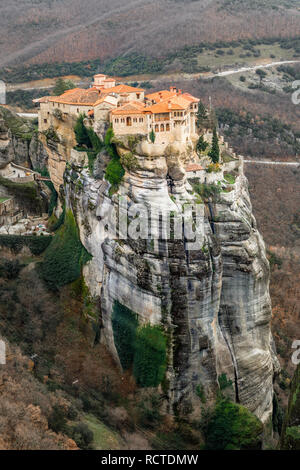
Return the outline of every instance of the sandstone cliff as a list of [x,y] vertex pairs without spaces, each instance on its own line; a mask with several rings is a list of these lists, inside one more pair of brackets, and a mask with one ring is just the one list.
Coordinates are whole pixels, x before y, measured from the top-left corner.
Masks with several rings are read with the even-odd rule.
[[[101,298],[102,341],[106,343],[119,363],[124,365],[114,326],[116,309],[126,309],[126,315],[132,314],[137,324],[161,325],[166,339],[166,372],[161,386],[168,412],[199,416],[203,402],[215,399],[218,389],[225,386],[232,399],[244,405],[266,423],[272,416],[273,377],[278,367],[270,330],[271,308],[269,292],[269,267],[262,238],[257,229],[252,210],[242,163],[237,160],[223,165],[221,171],[211,174],[204,172],[205,183],[196,175],[187,177],[185,166],[196,158],[192,149],[184,146],[163,148],[138,139],[124,139],[116,144],[126,171],[118,191],[113,195],[109,183],[104,179],[96,179],[89,174],[87,155],[73,151],[65,172],[65,192],[67,207],[71,208],[76,218],[82,243],[93,258],[84,266],[84,276],[92,295]],[[130,223],[137,219],[137,213],[129,212],[137,203],[152,210],[152,227],[160,227],[158,236],[122,239],[113,233],[111,215],[114,209]],[[184,236],[173,240],[172,233],[187,203],[197,207],[202,215],[201,222],[196,225],[200,241],[195,249]],[[140,220],[140,229],[150,225],[150,214],[144,213]],[[172,220],[170,234],[164,216],[168,212]],[[224,176],[224,170],[235,174],[230,184]]]

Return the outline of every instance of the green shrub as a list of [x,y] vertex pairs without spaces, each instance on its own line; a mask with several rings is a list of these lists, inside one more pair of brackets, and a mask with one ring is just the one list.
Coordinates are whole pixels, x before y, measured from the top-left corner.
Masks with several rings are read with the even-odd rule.
[[76,140],[79,146],[83,146],[87,148],[91,148],[92,147],[87,129],[84,124],[85,115],[84,114],[80,114],[78,118],[74,127],[74,131]]
[[94,434],[85,423],[78,423],[78,424],[74,426],[71,433],[71,437],[73,438],[80,449],[88,449],[90,448],[90,444],[93,442],[94,438]]
[[159,326],[152,326],[149,324],[139,328],[137,331],[134,359],[133,372],[137,382],[141,387],[156,387],[160,384],[164,377],[166,368],[166,362],[167,358],[166,353],[166,340],[162,328]]
[[202,384],[198,384],[196,388],[196,394],[200,399],[202,403],[206,403],[206,399],[203,385]]
[[131,152],[126,152],[128,153],[123,154],[120,158],[121,165],[129,170],[134,170],[138,169],[139,165],[138,160]]
[[263,426],[259,419],[243,406],[224,399],[218,401],[213,414],[209,422],[205,431],[206,449],[211,450],[253,450],[261,448],[261,435],[263,431]]
[[22,267],[22,266],[18,260],[7,260],[0,264],[0,276],[9,279],[13,279],[17,278]]
[[193,189],[200,195],[202,199],[213,199],[217,197],[221,190],[219,187],[213,184],[198,183],[194,183],[193,185]]
[[65,216],[65,207],[64,205],[62,212],[59,217],[49,228],[52,232],[54,232],[60,228],[64,222]]
[[230,184],[235,184],[236,178],[234,175],[230,174],[224,174],[224,177],[225,181],[229,183]]
[[105,171],[105,179],[111,183],[112,187],[112,191],[117,191],[119,185],[125,173],[125,171],[121,163],[119,158],[114,157],[108,164]]
[[57,433],[61,432],[63,433],[67,431],[67,422],[64,410],[63,408],[55,404],[50,415],[48,419],[48,424],[50,429]]
[[227,388],[232,386],[232,381],[227,379],[227,377],[225,373],[224,373],[219,376],[218,375],[218,380],[219,386],[221,391],[226,389]]
[[91,255],[89,254],[81,243],[78,228],[75,219],[71,210],[67,210],[65,214],[64,224],[60,228],[55,235],[51,243],[47,249],[43,260],[41,264],[41,273],[44,280],[52,287],[56,287],[57,288],[74,281],[80,277],[82,267],[87,261],[91,259]]
[[28,246],[32,254],[36,255],[40,255],[50,244],[52,240],[52,236],[33,236],[11,235],[0,235],[0,246],[4,246],[12,250],[16,253],[20,252],[24,246]]
[[121,304],[117,301],[114,302],[112,317],[112,324],[114,339],[115,344],[122,367],[125,370],[129,369],[132,365],[134,357],[136,334],[138,324],[137,315],[129,309]]

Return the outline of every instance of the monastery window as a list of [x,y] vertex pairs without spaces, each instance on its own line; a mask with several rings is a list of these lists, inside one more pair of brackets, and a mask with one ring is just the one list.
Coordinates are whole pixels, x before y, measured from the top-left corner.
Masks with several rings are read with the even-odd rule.
[[137,118],[133,118],[133,122],[137,123],[135,122],[137,122]]
[[127,126],[131,126],[132,124],[132,120],[130,116],[126,118],[126,124]]
[[163,132],[164,132],[164,124],[161,124],[160,127],[160,131]]
[[79,113],[79,108],[77,108],[77,113]]
[[125,123],[125,118],[121,118],[121,122],[124,123]]
[[47,119],[44,119],[44,123],[47,123]]
[[136,95],[137,99],[141,98],[140,97],[140,94],[138,92]]
[[168,122],[166,125],[166,131],[170,131],[170,125]]
[[143,122],[143,118],[139,118],[139,122]]
[[159,132],[159,127],[157,123],[155,126],[155,132]]

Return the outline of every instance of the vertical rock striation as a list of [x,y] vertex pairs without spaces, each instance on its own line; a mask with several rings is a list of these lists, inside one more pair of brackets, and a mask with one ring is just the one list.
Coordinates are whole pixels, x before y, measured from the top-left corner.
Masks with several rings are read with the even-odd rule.
[[[207,400],[214,400],[218,389],[220,376],[232,382],[231,397],[256,414],[265,423],[272,416],[273,376],[278,366],[272,343],[270,328],[271,308],[269,293],[269,267],[262,238],[257,230],[251,207],[246,180],[241,162],[234,162],[236,174],[235,183],[224,186],[223,172],[216,174],[214,187],[220,190],[202,198],[193,190],[192,184],[199,182],[199,177],[188,181],[185,167],[194,157],[192,149],[181,146],[170,146],[165,149],[158,145],[124,139],[118,143],[118,151],[125,166],[127,154],[131,154],[131,163],[116,194],[110,195],[109,182],[91,177],[84,161],[80,162],[74,156],[65,171],[65,188],[67,205],[72,208],[78,224],[82,243],[93,256],[84,269],[84,276],[92,294],[101,298],[102,338],[119,362],[112,324],[112,314],[116,301],[136,314],[140,324],[163,325],[168,344],[166,377],[163,386],[169,412],[199,414],[199,399],[195,393],[201,388]],[[201,225],[196,227],[201,235],[197,247],[189,245],[187,238],[173,239],[172,233],[186,204],[192,204],[202,212]],[[158,237],[148,236],[138,239],[115,236],[110,218],[114,208],[129,225],[142,221],[140,229],[150,231],[150,227],[160,227]],[[152,211],[139,216],[132,211],[136,204],[142,204]],[[169,224],[162,216],[170,213],[171,235],[167,230]]]

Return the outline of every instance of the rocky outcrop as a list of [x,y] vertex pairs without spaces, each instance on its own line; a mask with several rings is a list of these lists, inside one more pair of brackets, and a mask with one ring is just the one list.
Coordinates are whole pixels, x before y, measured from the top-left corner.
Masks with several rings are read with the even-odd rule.
[[[204,194],[195,191],[193,186],[200,178],[188,180],[184,166],[196,158],[193,150],[182,145],[162,147],[140,140],[123,140],[116,143],[124,165],[129,162],[125,175],[117,193],[111,195],[110,184],[104,179],[94,179],[80,162],[70,160],[65,173],[65,187],[67,206],[71,207],[78,223],[82,244],[94,256],[84,268],[84,276],[92,294],[101,298],[102,338],[119,362],[112,322],[112,313],[116,302],[126,307],[136,315],[140,324],[162,325],[167,339],[167,368],[163,388],[168,411],[199,416],[201,405],[199,389],[207,400],[214,400],[222,377],[229,385],[231,398],[244,405],[266,423],[272,415],[273,376],[279,366],[273,349],[270,329],[271,309],[269,290],[269,267],[262,238],[258,231],[252,213],[246,180],[241,163],[237,161],[234,182],[228,183],[223,179],[223,171],[216,175],[214,185],[199,185],[209,191]],[[114,210],[131,228],[139,224],[141,233],[146,229],[146,236],[122,238],[122,232],[114,233],[112,217]],[[190,218],[193,234],[197,233],[197,243],[192,243],[185,231],[187,221],[182,222],[181,214],[192,205],[194,213]],[[137,204],[149,210],[137,215]],[[154,231],[159,228],[158,236],[148,235],[150,228]],[[174,239],[173,233],[181,233],[180,237]],[[171,223],[163,217],[170,215]]]
[[48,155],[31,121],[21,118],[7,109],[0,106],[0,168],[3,168],[12,161],[17,164],[29,167],[30,168],[46,168],[47,166]]

